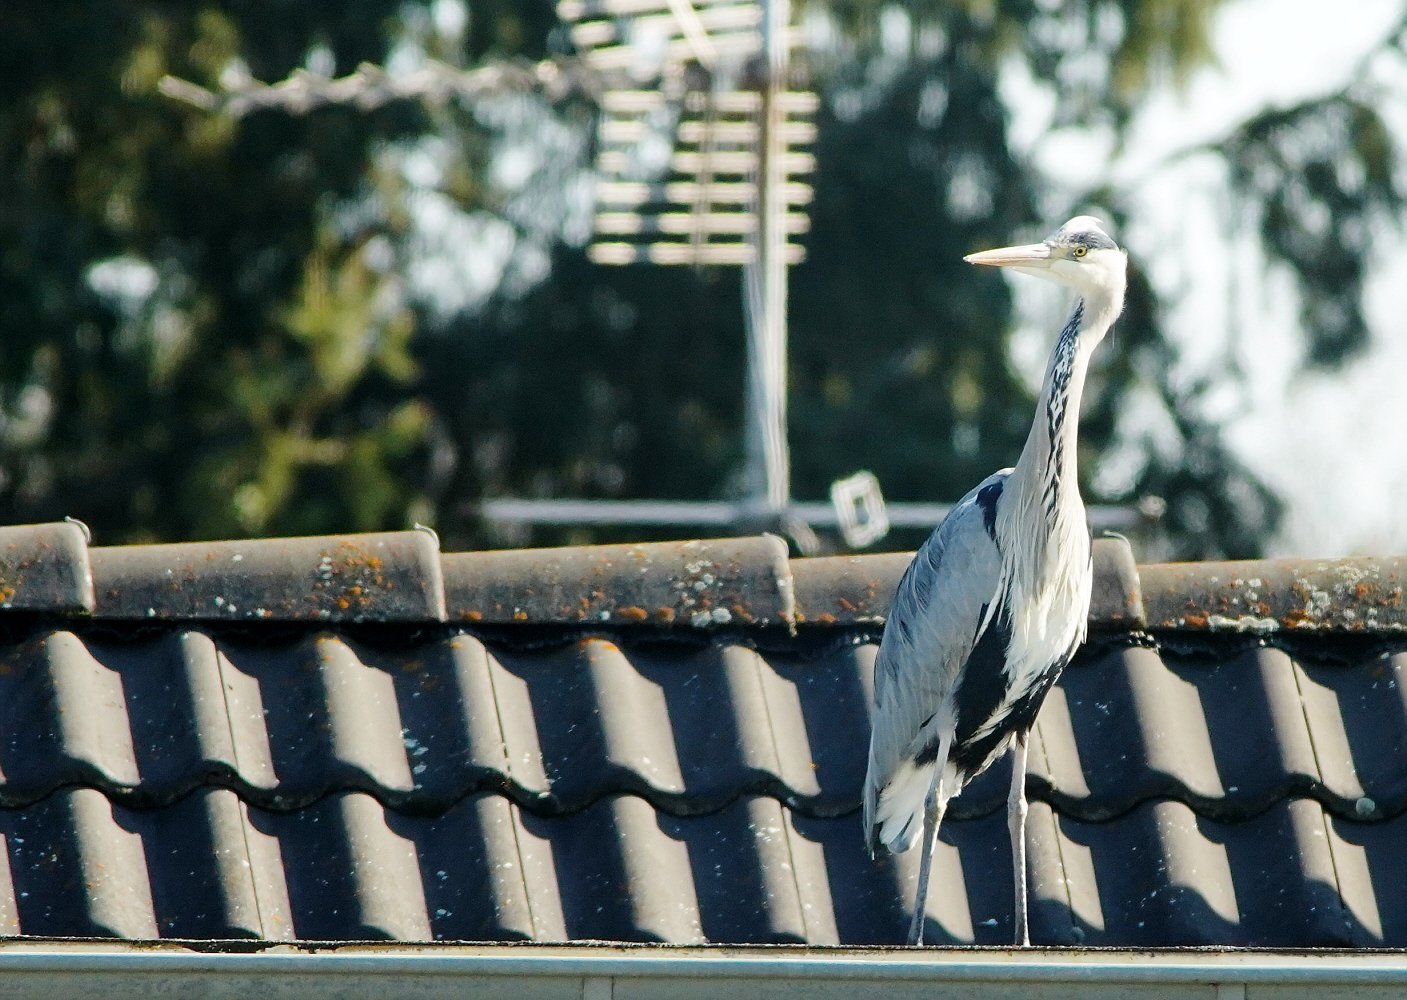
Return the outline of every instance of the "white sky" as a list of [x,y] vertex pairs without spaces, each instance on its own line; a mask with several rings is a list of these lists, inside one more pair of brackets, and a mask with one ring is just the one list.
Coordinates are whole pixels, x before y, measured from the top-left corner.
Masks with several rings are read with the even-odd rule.
[[[1182,351],[1181,375],[1223,371],[1232,358],[1246,374],[1245,393],[1228,391],[1211,406],[1236,453],[1286,501],[1289,511],[1269,555],[1326,556],[1407,552],[1407,248],[1397,234],[1385,233],[1366,297],[1374,341],[1368,354],[1334,375],[1303,374],[1293,283],[1283,274],[1265,271],[1253,241],[1238,237],[1221,169],[1210,157],[1190,158],[1172,167],[1161,166],[1173,152],[1219,138],[1262,107],[1283,107],[1339,88],[1402,14],[1404,0],[1236,0],[1219,14],[1213,33],[1219,65],[1198,72],[1184,93],[1160,93],[1136,116],[1124,154],[1111,163],[1107,137],[1054,133],[1029,146],[1035,162],[1061,186],[1079,191],[1104,178],[1136,193],[1137,213],[1123,241],[1150,263],[1153,280],[1175,306],[1170,313],[1170,335]],[[1018,78],[1014,139],[1040,136],[1049,103]],[[1389,119],[1407,146],[1407,66],[1392,63],[1375,76],[1396,95]],[[1018,335],[1016,353],[1031,353]]]

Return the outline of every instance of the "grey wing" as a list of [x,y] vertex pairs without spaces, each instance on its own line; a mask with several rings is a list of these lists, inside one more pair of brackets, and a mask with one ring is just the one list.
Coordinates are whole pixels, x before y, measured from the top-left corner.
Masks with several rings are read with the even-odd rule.
[[875,665],[871,746],[864,798],[866,831],[872,830],[879,795],[902,761],[917,754],[930,739],[936,741],[940,709],[953,692],[979,635],[985,609],[996,593],[1000,570],[1000,555],[989,526],[994,521],[996,500],[1011,470],[1002,470],[983,481],[960,501],[920,549],[898,585]]

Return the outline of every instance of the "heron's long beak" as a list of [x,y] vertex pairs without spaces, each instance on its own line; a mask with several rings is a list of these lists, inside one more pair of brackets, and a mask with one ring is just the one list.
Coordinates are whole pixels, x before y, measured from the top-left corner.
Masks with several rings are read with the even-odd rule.
[[1034,244],[989,250],[968,255],[963,259],[968,263],[992,266],[1010,266],[1028,268],[1048,268],[1052,260],[1050,247],[1044,243]]

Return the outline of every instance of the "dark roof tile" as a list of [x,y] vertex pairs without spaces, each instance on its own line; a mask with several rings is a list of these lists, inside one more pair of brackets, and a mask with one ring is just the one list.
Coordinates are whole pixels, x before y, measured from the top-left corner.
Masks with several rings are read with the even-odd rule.
[[[464,635],[429,640],[392,652],[327,632],[266,642],[186,630],[130,639],[87,639],[63,630],[36,637],[11,651],[0,685],[6,739],[0,745],[0,806],[23,806],[66,784],[91,784],[138,809],[166,803],[207,782],[227,784],[261,809],[294,809],[337,789],[360,789],[401,810],[438,813],[472,792],[500,789],[541,815],[575,812],[612,793],[633,792],[674,816],[716,811],[747,794],[763,793],[818,818],[856,810],[868,742],[868,691],[875,647],[865,642],[814,657],[801,652],[763,654],[735,643],[672,647],[587,636],[544,649],[522,650]],[[1406,809],[1407,715],[1395,684],[1400,655],[1372,654],[1356,666],[1306,667],[1274,648],[1254,648],[1220,661],[1207,656],[1161,656],[1151,648],[1088,648],[1065,673],[1039,717],[1030,767],[1033,789],[1073,817],[1098,822],[1157,795],[1178,799],[1227,822],[1251,817],[1286,795],[1310,795],[1348,819],[1397,814]],[[1007,777],[999,765],[971,785],[951,807],[958,818],[974,818],[1002,808]]]
[[1358,666],[1299,664],[1308,688],[1317,689],[1307,721],[1315,734],[1316,752],[1322,767],[1331,752],[1341,763],[1333,767],[1338,771],[1346,764],[1351,766],[1354,782],[1343,781],[1345,798],[1361,787],[1364,798],[1353,802],[1353,818],[1366,819],[1407,810],[1407,651],[1368,654]]
[[115,822],[112,803],[98,790],[81,788],[62,792],[23,812],[0,811],[8,854],[8,885],[0,885],[0,913],[14,920],[14,933],[34,935],[61,935],[155,937],[158,931],[153,915],[149,877],[139,841],[133,846],[131,834]]
[[1388,822],[1359,822],[1335,816],[1326,817],[1328,842],[1332,846],[1336,878],[1344,889],[1343,896],[1351,925],[1359,931],[1354,936],[1354,944],[1407,943],[1407,851],[1402,850],[1407,838],[1407,817],[1400,815]]
[[140,780],[131,724],[121,675],[98,660],[75,634],[63,631],[33,638],[10,650],[0,671],[0,775],[4,775],[0,803],[34,801],[63,784],[94,783],[116,792],[136,787]]
[[[535,817],[494,793],[472,796],[437,818],[394,813],[366,793],[339,793],[292,813],[272,813],[246,807],[229,790],[208,789],[157,810],[127,810],[92,789],[72,789],[23,810],[0,811],[9,866],[0,876],[0,922],[13,933],[49,935],[425,940],[602,939],[693,943],[705,940],[736,942],[885,943],[900,939],[913,892],[915,856],[867,858],[855,816],[823,819],[797,815],[770,797],[747,797],[709,816],[669,817],[635,796],[613,795],[569,816]],[[1226,825],[1201,817],[1180,801],[1153,800],[1114,820],[1090,824],[1057,814],[1045,803],[1034,803],[1029,821],[1033,939],[1048,944],[1354,946],[1401,942],[1407,925],[1400,818],[1386,823],[1354,823],[1329,817],[1313,799],[1289,799],[1251,820]],[[1003,943],[1010,935],[1010,866],[1004,816],[947,823],[935,859],[936,891],[928,903],[930,938],[951,943]]]
[[1198,816],[1185,804],[1166,800],[1146,803],[1113,823],[1089,824],[1063,818],[1059,822],[1063,853],[1086,857],[1099,890],[1098,906],[1081,915],[1084,943],[1146,946],[1155,943],[1320,947],[1369,943],[1346,914],[1325,833],[1326,817],[1313,799],[1283,801],[1256,819],[1223,825]]

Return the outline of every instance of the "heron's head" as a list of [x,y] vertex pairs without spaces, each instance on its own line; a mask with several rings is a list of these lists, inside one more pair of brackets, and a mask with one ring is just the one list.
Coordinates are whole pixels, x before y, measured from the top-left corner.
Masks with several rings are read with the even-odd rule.
[[1122,301],[1127,256],[1108,235],[1099,221],[1091,216],[1079,216],[1072,219],[1041,243],[991,250],[972,254],[963,258],[969,263],[1006,267],[1068,285],[1084,296],[1102,293]]

